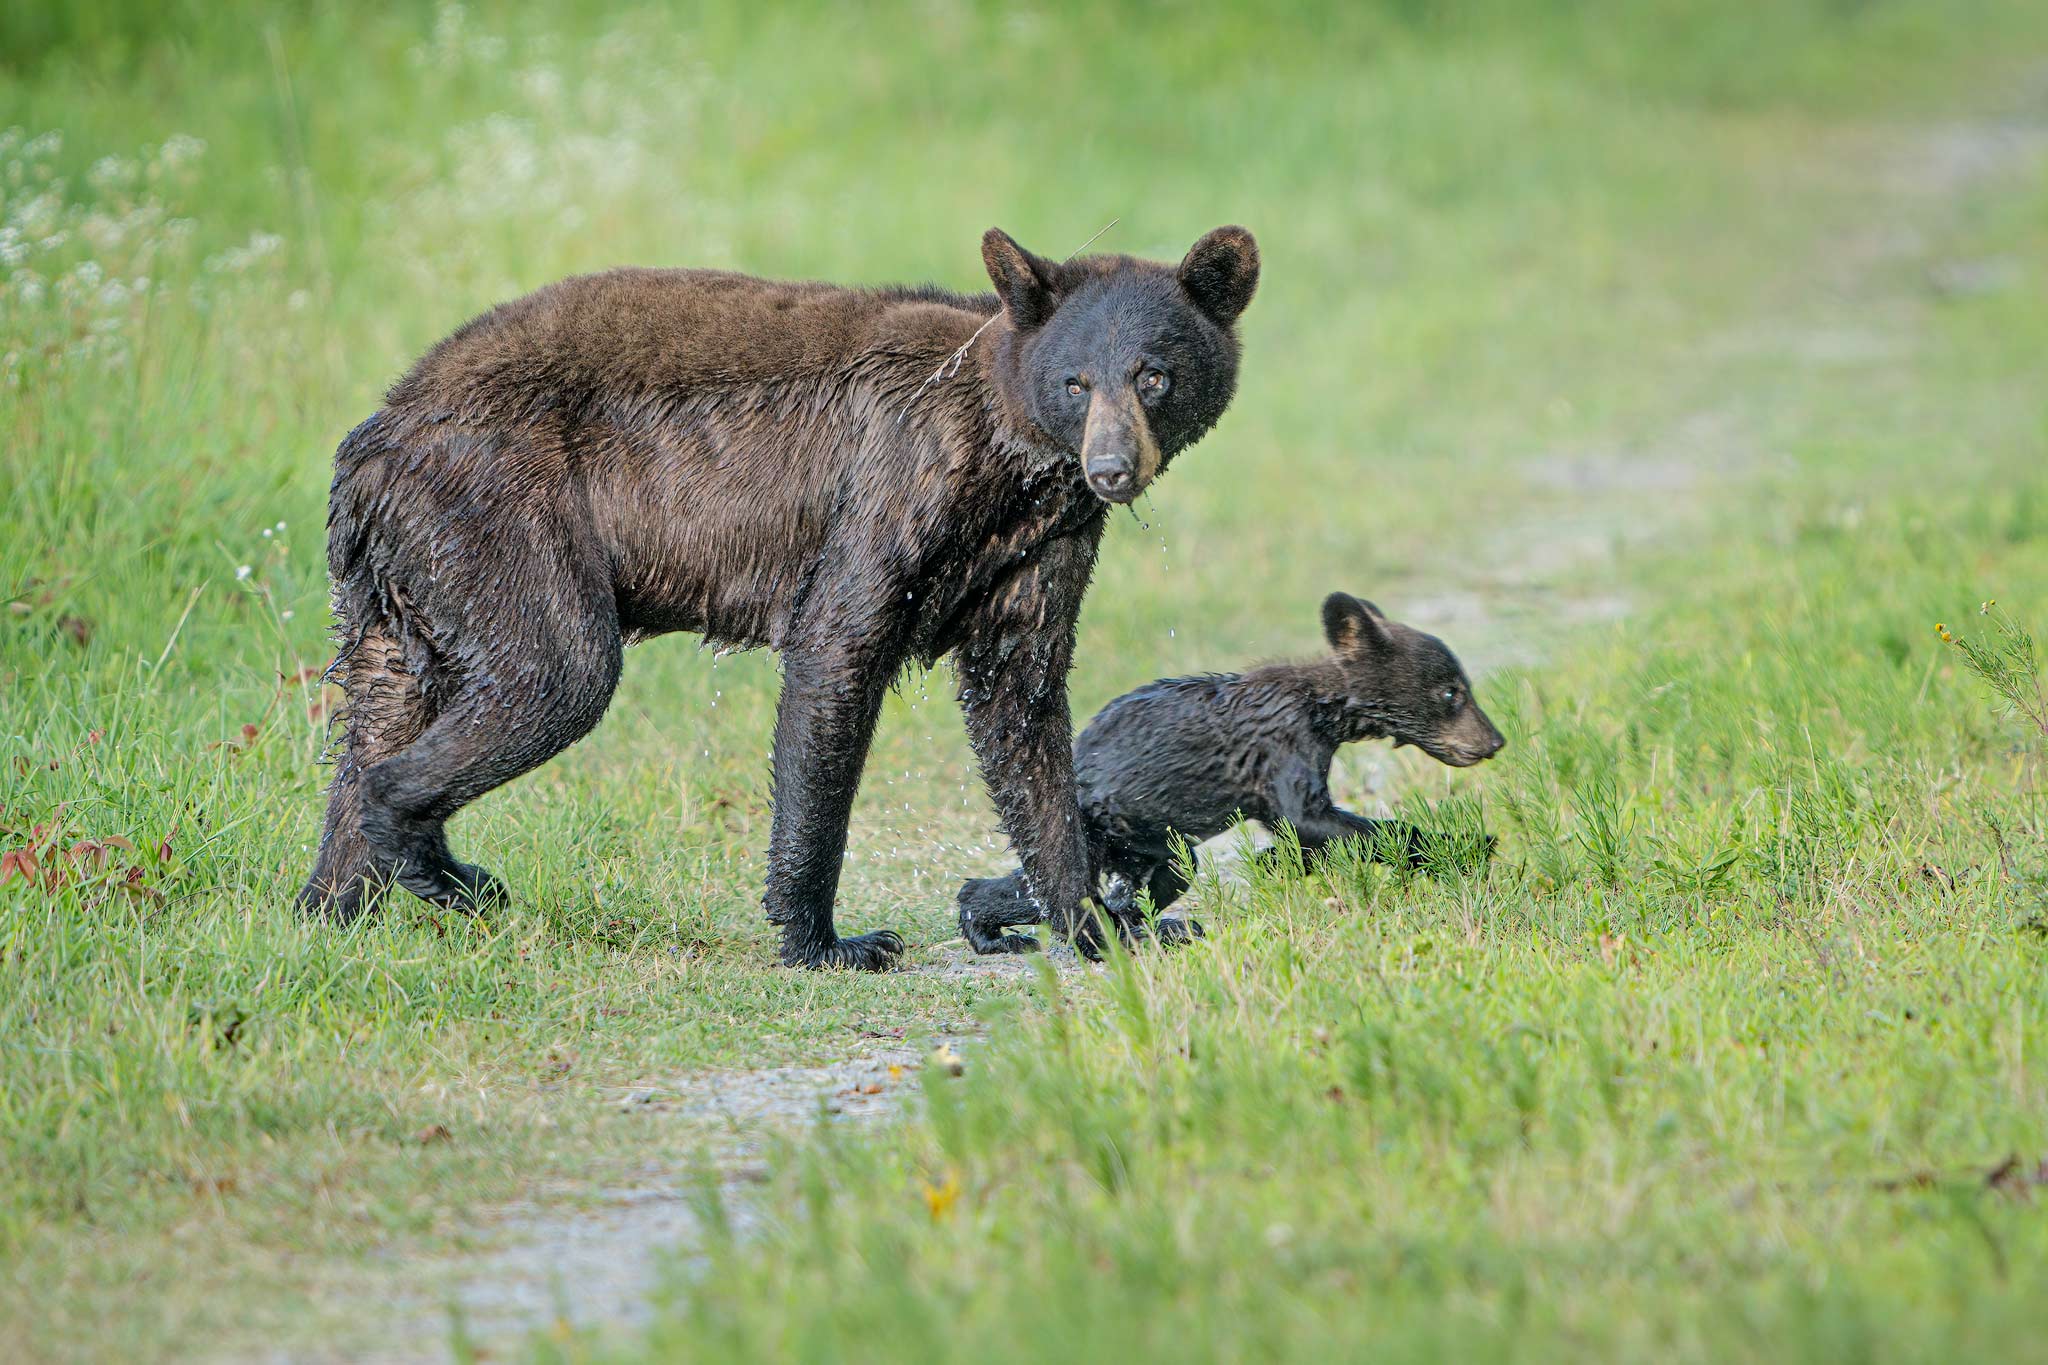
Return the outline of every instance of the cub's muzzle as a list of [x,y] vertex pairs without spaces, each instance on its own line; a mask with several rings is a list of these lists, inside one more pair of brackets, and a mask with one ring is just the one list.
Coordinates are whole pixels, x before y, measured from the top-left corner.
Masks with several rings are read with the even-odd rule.
[[1080,453],[1085,476],[1091,490],[1104,501],[1116,504],[1130,504],[1158,474],[1162,459],[1135,389],[1127,385],[1112,389],[1096,389],[1091,397]]

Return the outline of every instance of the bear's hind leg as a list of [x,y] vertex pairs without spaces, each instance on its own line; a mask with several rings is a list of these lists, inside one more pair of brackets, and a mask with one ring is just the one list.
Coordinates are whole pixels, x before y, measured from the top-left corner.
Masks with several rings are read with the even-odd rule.
[[505,898],[501,884],[486,871],[453,858],[445,833],[445,820],[474,799],[540,765],[592,730],[607,707],[620,675],[622,646],[614,605],[589,598],[582,614],[572,614],[568,603],[554,598],[555,613],[528,613],[523,621],[472,619],[467,628],[487,641],[485,652],[441,685],[450,692],[436,717],[409,747],[365,769],[360,777],[362,827],[379,871],[424,900],[448,908],[475,912]]
[[347,698],[343,742],[337,760],[315,867],[296,901],[301,911],[347,924],[374,907],[389,883],[379,870],[363,828],[361,779],[364,769],[409,746],[432,721],[432,711],[421,683],[405,666],[401,648],[388,631],[374,627],[357,632],[339,660],[338,670]]

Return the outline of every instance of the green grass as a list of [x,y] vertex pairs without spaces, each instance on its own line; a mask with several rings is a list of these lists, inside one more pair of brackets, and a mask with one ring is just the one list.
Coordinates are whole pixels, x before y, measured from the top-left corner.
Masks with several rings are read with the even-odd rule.
[[[944,1359],[1378,1357],[1946,1360],[2028,1353],[2043,1324],[2032,1272],[2048,1249],[2039,1207],[2048,1082],[2048,875],[2040,781],[2048,739],[1993,720],[1973,677],[1933,647],[1924,623],[1960,600],[1991,550],[2001,582],[2048,582],[2048,535],[2008,497],[1982,494],[1925,512],[1882,512],[1846,535],[1825,513],[1790,517],[1776,565],[1743,553],[1707,560],[1709,583],[1556,666],[1493,690],[1513,737],[1481,794],[1509,852],[1489,877],[1403,883],[1370,866],[1207,889],[1204,951],[1120,961],[1099,981],[1045,979],[960,1081],[927,1077],[923,1119],[873,1143],[821,1135],[760,1199],[787,1217],[770,1236],[720,1248],[642,1345],[600,1357]],[[926,1191],[952,1185],[958,1201],[935,1214]]]
[[[495,1201],[686,1156],[690,1134],[613,1120],[607,1098],[641,1077],[844,1056],[874,1031],[988,1022],[995,1039],[921,1119],[873,1144],[821,1136],[777,1169],[768,1232],[729,1248],[630,1353],[1089,1354],[1466,1353],[1901,1356],[2027,1350],[2039,1208],[1984,1182],[2004,1156],[2043,1157],[2041,752],[1932,634],[1988,597],[2048,629],[2048,415],[2040,389],[2048,202],[2038,156],[1968,129],[2041,119],[2048,22],[2011,2],[1338,6],[1294,15],[924,5],[869,19],[826,5],[584,14],[576,7],[129,6],[104,0],[0,14],[0,221],[0,656],[0,851],[57,848],[66,877],[0,883],[0,1348],[13,1355],[176,1354],[336,1331],[352,1314],[306,1296],[453,1247]],[[1083,624],[1077,711],[1152,677],[1314,648],[1314,603],[1341,586],[1438,630],[1472,662],[1541,661],[1481,685],[1515,742],[1473,775],[1357,753],[1339,778],[1482,814],[1503,845],[1489,879],[1393,883],[1364,870],[1201,890],[1210,946],[1016,990],[933,975],[803,976],[776,970],[758,904],[774,662],[661,641],[635,651],[612,716],[576,751],[466,813],[454,837],[514,886],[518,907],[484,925],[402,902],[345,934],[303,926],[288,908],[318,826],[326,615],[320,528],[329,451],[417,350],[490,303],[563,274],[625,261],[972,286],[987,225],[1061,254],[1115,218],[1104,247],[1171,257],[1217,222],[1248,223],[1267,262],[1232,414],[1110,538]],[[957,878],[1004,865],[942,670],[891,699],[857,816],[841,922],[903,929],[935,960]],[[936,1222],[922,1189],[952,1175],[962,1193]]]

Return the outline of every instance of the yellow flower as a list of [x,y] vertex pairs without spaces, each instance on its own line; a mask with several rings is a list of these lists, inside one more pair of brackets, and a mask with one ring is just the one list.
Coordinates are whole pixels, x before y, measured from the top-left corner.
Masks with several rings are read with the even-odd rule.
[[948,1218],[962,1191],[956,1171],[948,1170],[943,1182],[936,1185],[928,1181],[922,1182],[924,1197],[927,1203],[931,1219],[935,1224]]

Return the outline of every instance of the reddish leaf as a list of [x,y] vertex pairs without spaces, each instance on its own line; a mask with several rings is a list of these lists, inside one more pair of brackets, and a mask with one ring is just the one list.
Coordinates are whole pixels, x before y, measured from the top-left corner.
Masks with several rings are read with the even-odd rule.
[[4,885],[18,874],[32,884],[38,879],[39,866],[31,849],[8,850],[0,856],[0,885]]
[[66,855],[67,859],[74,864],[86,861],[91,861],[104,868],[110,856],[107,844],[100,840],[87,839],[80,841],[73,845]]

